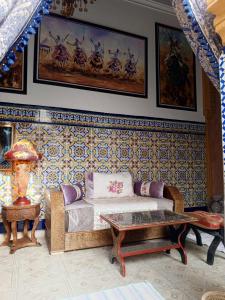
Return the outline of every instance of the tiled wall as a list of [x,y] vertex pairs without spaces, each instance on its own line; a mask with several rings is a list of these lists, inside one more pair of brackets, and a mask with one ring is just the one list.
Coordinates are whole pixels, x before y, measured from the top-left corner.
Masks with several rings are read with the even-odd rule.
[[[83,182],[85,171],[113,172],[130,171],[135,179],[156,180],[160,179],[171,185],[176,185],[185,196],[185,207],[204,206],[206,202],[205,159],[205,124],[179,121],[160,120],[145,118],[131,117],[72,111],[47,110],[36,108],[9,106],[0,106],[0,121],[14,121],[15,127],[15,140],[27,138],[36,144],[43,157],[31,178],[29,189],[29,195],[34,201],[43,200],[43,192],[46,187],[57,187],[62,183],[68,183]],[[9,177],[0,173],[0,198],[2,202],[10,203],[11,199]]]

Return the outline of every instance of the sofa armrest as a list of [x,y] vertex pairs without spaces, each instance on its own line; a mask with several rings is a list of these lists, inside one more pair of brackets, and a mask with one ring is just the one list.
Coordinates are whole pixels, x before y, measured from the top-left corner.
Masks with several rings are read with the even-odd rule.
[[46,237],[49,250],[50,254],[64,251],[65,247],[65,215],[64,202],[63,193],[60,191],[56,189],[50,189],[48,190],[47,190],[45,195],[46,205],[45,217],[46,229]]
[[184,198],[183,196],[177,188],[173,186],[165,186],[164,189],[164,193],[163,193],[165,198],[170,199],[174,201],[174,211],[178,213],[180,213],[184,212]]

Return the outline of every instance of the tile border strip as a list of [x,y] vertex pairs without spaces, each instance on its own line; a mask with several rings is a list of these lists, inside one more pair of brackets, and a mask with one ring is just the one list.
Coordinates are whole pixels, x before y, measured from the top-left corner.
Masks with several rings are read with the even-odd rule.
[[199,122],[158,118],[137,116],[105,113],[80,110],[58,108],[54,107],[48,107],[32,105],[17,104],[13,104],[0,102],[0,121],[38,123],[42,124],[59,125],[76,126],[91,127],[113,129],[150,131],[156,131],[174,133],[188,133],[205,135],[205,123]]

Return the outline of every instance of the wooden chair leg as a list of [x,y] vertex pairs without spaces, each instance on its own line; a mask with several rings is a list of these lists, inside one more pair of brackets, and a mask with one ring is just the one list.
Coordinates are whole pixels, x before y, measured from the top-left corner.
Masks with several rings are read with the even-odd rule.
[[203,246],[201,235],[199,231],[196,229],[198,228],[192,227],[193,232],[195,233],[197,245],[199,246]]
[[219,236],[215,236],[210,246],[209,247],[207,255],[207,264],[212,265],[213,265],[214,262],[214,258],[216,250],[221,241],[221,238]]

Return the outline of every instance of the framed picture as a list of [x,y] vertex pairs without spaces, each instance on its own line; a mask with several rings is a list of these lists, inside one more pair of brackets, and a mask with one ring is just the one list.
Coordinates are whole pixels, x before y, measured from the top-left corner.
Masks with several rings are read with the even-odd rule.
[[4,159],[4,155],[11,147],[13,143],[14,137],[14,125],[7,123],[0,123],[0,170],[6,170],[11,169],[11,163],[7,161]]
[[156,59],[157,81],[157,106],[161,107],[197,111],[196,96],[196,80],[195,57],[190,46],[189,45],[182,30],[156,23],[155,29],[156,35]]
[[9,71],[10,72],[4,73],[4,77],[0,78],[0,92],[9,93],[27,94],[27,49],[24,49],[26,50],[22,53],[17,52],[16,54],[17,58],[15,64],[11,66],[11,67]]
[[147,97],[147,38],[121,31],[98,25],[53,14],[44,17],[37,35],[36,34],[34,68],[34,82],[47,84],[58,85],[66,87],[78,88],[113,93],[138,97]]

